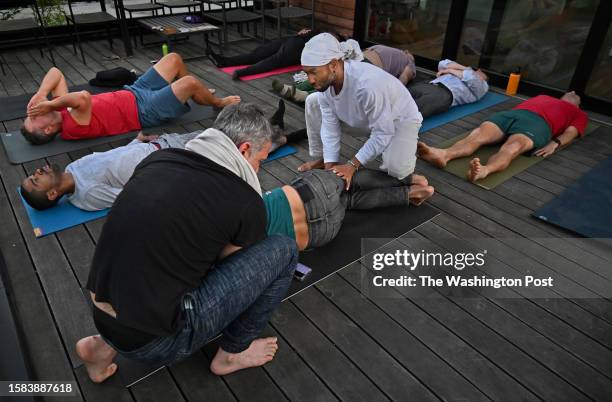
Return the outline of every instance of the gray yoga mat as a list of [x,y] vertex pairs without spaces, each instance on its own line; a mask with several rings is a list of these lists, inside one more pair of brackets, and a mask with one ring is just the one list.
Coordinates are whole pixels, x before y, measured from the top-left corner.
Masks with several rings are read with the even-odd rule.
[[[0,121],[6,121],[18,119],[26,117],[26,111],[27,105],[33,94],[25,94],[22,95],[0,98]],[[82,84],[69,88],[71,92],[86,90],[92,94],[98,94],[122,89],[119,87],[105,87],[93,86],[89,84]]]
[[[132,132],[124,134],[84,140],[63,140],[57,136],[52,142],[42,145],[33,145],[28,142],[18,130],[13,132],[2,133],[0,137],[8,158],[12,164],[19,164],[47,157],[78,150],[127,138],[132,138],[136,136],[138,132]],[[191,104],[191,111],[178,118],[160,127],[148,128],[142,131],[156,133],[161,129],[172,126],[191,123],[202,120],[209,119],[214,119],[218,113],[213,107],[207,106],[202,106]]]

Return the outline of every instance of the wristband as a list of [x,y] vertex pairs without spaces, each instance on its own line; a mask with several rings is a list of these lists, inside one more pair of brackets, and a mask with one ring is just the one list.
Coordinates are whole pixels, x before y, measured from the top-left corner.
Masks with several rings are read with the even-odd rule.
[[553,138],[552,141],[558,145],[557,149],[558,148],[562,145],[560,140],[558,138]]
[[355,168],[355,170],[357,170],[360,168],[351,160],[353,159],[350,159],[346,162]]

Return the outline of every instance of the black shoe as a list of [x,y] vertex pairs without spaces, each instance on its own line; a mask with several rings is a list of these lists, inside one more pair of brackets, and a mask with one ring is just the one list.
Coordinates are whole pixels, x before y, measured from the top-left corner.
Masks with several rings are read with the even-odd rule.
[[293,132],[286,135],[287,143],[293,143],[307,138],[307,132],[305,128],[303,129],[297,130]]
[[234,70],[232,74],[232,80],[240,80],[241,75],[240,72],[242,70]]
[[274,114],[269,120],[272,126],[277,126],[282,130],[284,130],[284,122],[285,104],[282,98],[279,102],[277,111]]

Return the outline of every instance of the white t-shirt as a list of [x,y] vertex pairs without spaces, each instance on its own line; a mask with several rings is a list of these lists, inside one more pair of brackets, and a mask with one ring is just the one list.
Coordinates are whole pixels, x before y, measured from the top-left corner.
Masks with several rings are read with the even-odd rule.
[[75,184],[75,191],[68,199],[73,205],[81,209],[92,211],[110,208],[121,191],[132,175],[137,165],[150,154],[159,148],[150,143],[133,142],[127,145],[104,152],[95,152],[73,162],[66,167],[66,171],[72,174]]
[[376,66],[364,62],[344,61],[344,81],[340,94],[336,95],[332,85],[320,97],[320,105],[322,116],[321,138],[323,145],[324,162],[338,162],[340,157],[340,140],[341,136],[340,121],[355,128],[368,129],[372,134],[355,156],[363,164],[374,159],[386,149],[395,134],[396,123],[408,121],[421,124],[422,117],[410,93],[398,79]]

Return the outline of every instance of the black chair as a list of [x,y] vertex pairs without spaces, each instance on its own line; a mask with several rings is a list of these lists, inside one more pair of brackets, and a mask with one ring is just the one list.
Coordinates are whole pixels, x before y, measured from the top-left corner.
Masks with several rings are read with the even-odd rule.
[[[205,12],[204,16],[208,19],[212,20],[214,24],[222,24],[223,34],[223,47],[229,43],[228,36],[228,26],[235,23],[241,36],[245,36],[242,29],[244,24],[246,24],[247,32],[249,32],[249,23],[253,22],[253,33],[252,38],[257,37],[257,22],[264,19],[262,15],[249,10],[252,6],[247,5],[247,0],[197,0],[209,6],[209,11]],[[210,11],[212,5],[219,6],[221,10]],[[233,7],[231,3],[237,3]]]
[[181,0],[159,1],[155,0],[155,3],[169,9],[171,15],[175,8],[187,8],[189,13],[195,13],[200,7],[200,3],[195,1],[187,0]]
[[[84,64],[86,64],[85,55],[82,48],[78,25],[103,24],[106,31],[110,48],[113,49],[113,41],[111,31],[112,25],[116,23],[117,19],[106,11],[105,1],[101,1],[101,11],[92,13],[74,14],[72,4],[72,0],[68,0],[69,14],[65,14],[66,19],[68,26],[73,25],[73,33],[74,37],[72,38],[73,47],[73,51],[76,56],[78,47]],[[117,2],[113,0],[116,11],[118,9]],[[73,38],[76,37],[76,45]]]
[[[311,30],[314,30],[315,21],[314,6],[315,8],[314,0],[311,0],[311,8],[308,9],[291,5],[290,0],[266,0],[277,5],[271,8],[265,8],[266,1],[261,1],[261,7],[259,11],[261,13],[267,18],[275,20],[278,34],[278,38],[281,38],[282,34],[281,30],[283,21],[287,21],[287,26],[290,20],[295,19],[310,17],[311,26]],[[263,36],[265,41],[265,28],[263,31]]]
[[[135,12],[151,12],[151,16],[154,17],[159,16],[159,12],[161,11],[162,15],[165,15],[165,7],[161,4],[158,3],[152,0],[148,3],[144,3],[123,5],[123,10],[127,12],[129,16],[128,22],[132,23],[129,29],[136,30],[139,35],[140,39],[141,45],[143,44],[143,37],[142,30],[141,26],[137,24],[133,24],[135,19],[144,18],[149,18],[149,16],[138,17],[134,17],[133,14]],[[136,38],[134,38],[134,44],[136,47]]]
[[[48,50],[53,66],[55,62],[49,39],[46,32],[45,25],[43,20],[36,0],[0,0],[0,10],[18,8],[33,7],[37,20],[33,18],[20,19],[0,21],[0,38],[4,38],[7,34],[20,34],[18,39],[12,39],[1,42],[6,43],[15,44],[25,42],[30,40],[29,36],[20,35],[31,30],[35,35],[35,41],[39,46],[41,57],[45,57],[39,40],[40,35],[42,35]],[[4,75],[6,75],[3,61],[0,58],[0,67]]]

